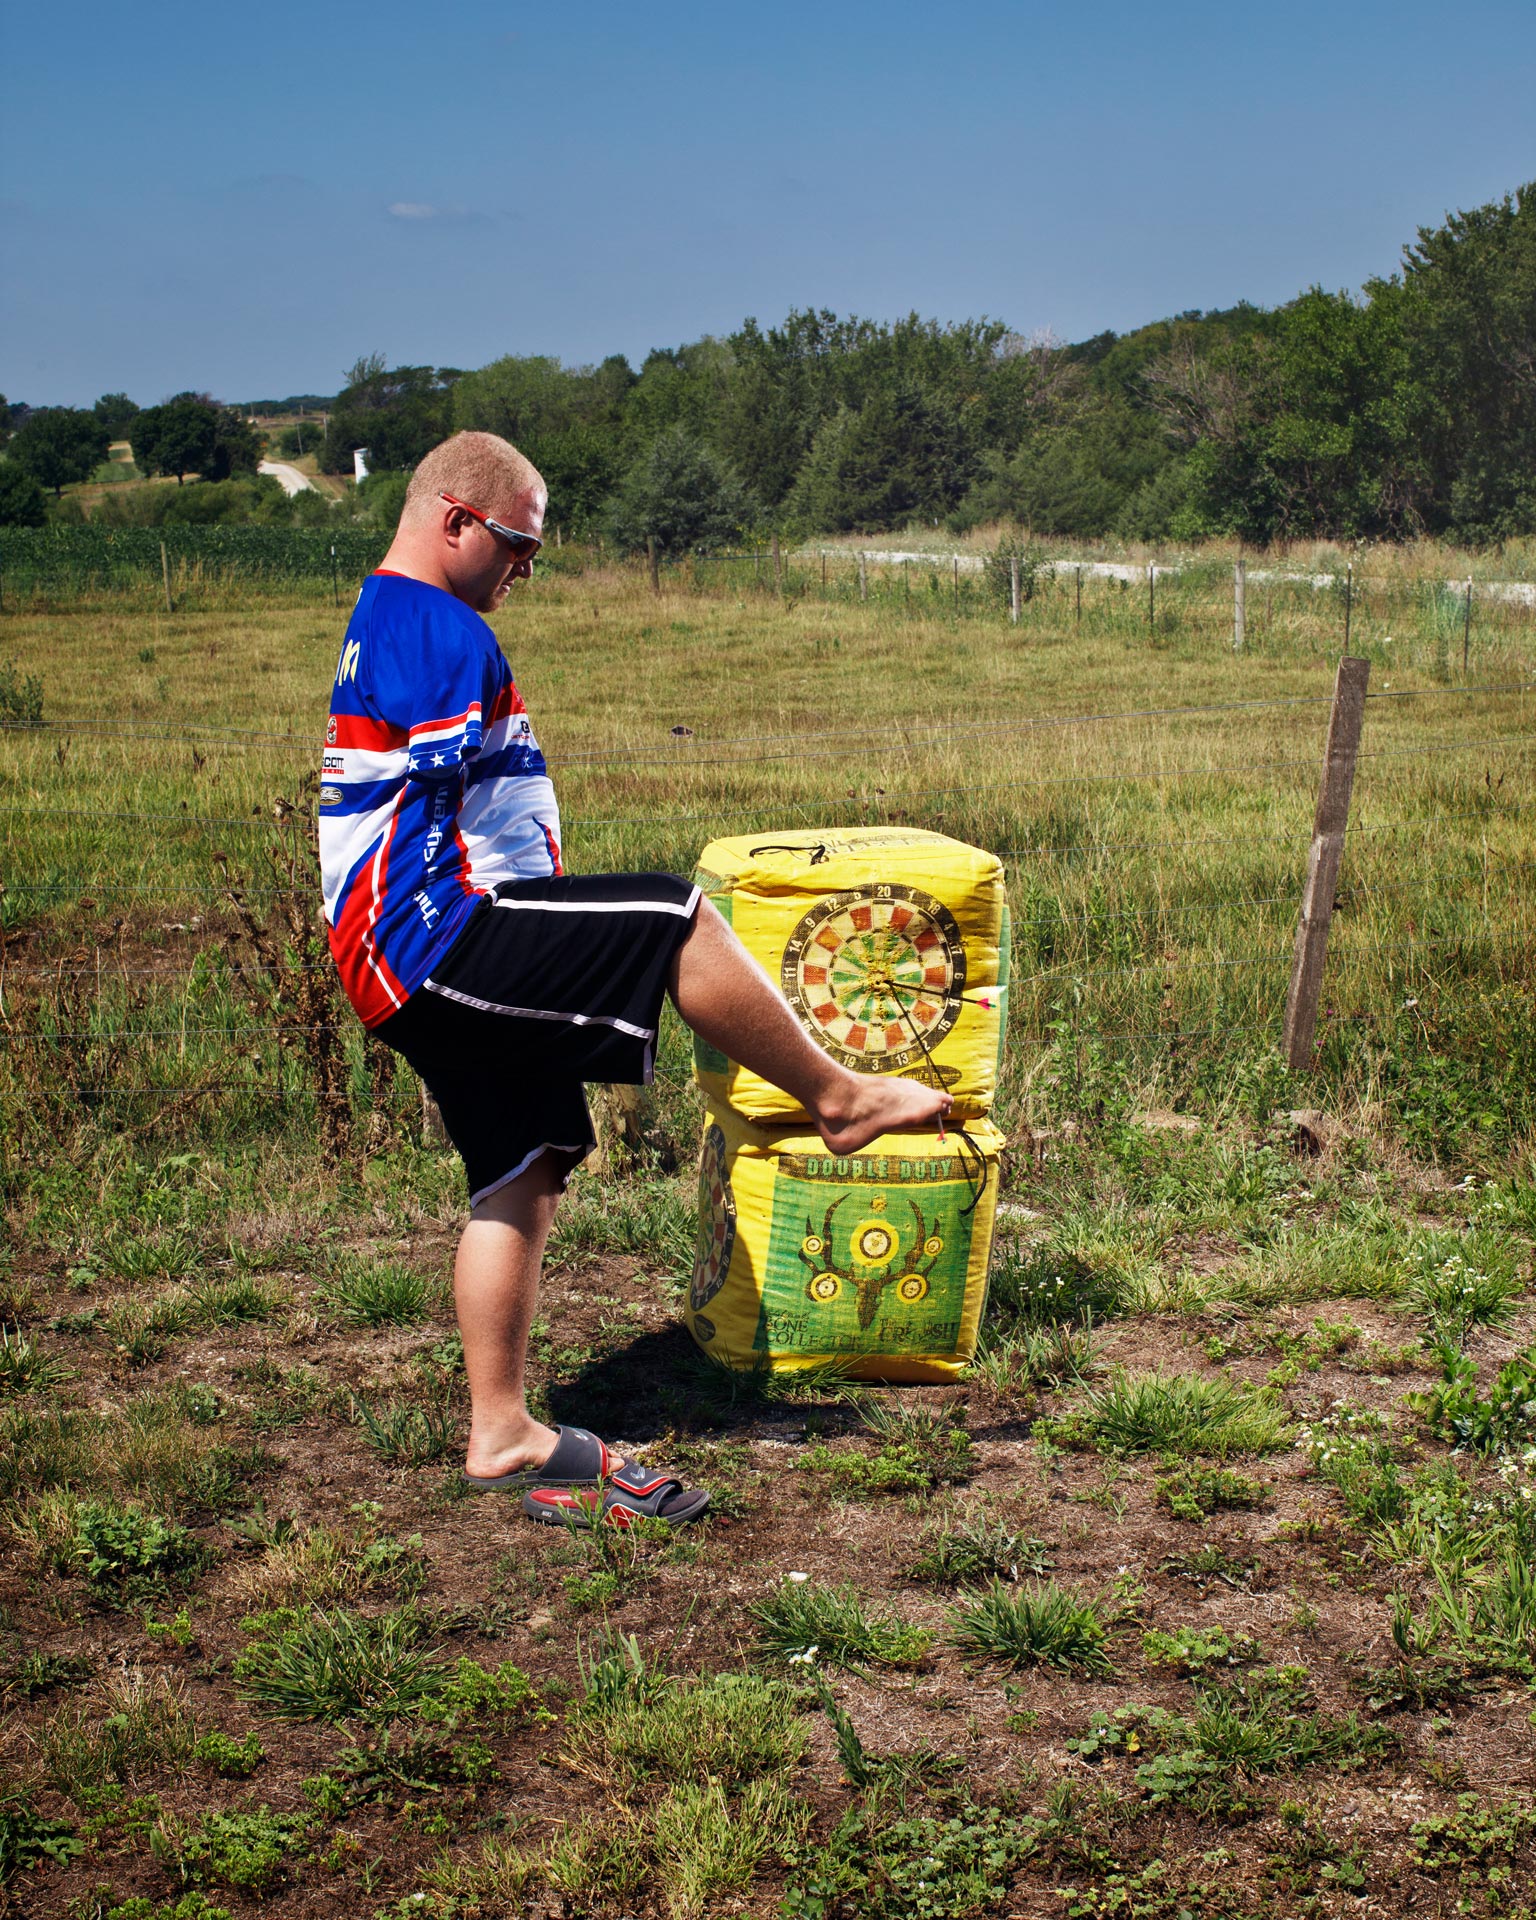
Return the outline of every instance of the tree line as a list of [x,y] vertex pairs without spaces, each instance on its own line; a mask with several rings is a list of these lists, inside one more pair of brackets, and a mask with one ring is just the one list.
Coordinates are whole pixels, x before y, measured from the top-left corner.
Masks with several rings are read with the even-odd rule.
[[[510,437],[537,463],[551,487],[550,518],[576,534],[600,532],[629,548],[655,538],[665,552],[719,544],[752,529],[874,532],[936,522],[957,529],[1006,518],[1043,534],[1164,540],[1234,533],[1255,544],[1305,536],[1394,539],[1429,533],[1480,545],[1536,531],[1536,182],[1418,233],[1394,275],[1369,282],[1358,296],[1314,287],[1275,309],[1242,303],[1069,344],[1020,336],[994,320],[876,322],[805,309],[766,329],[750,318],[732,333],[650,353],[637,372],[621,355],[581,368],[544,356],[506,356],[474,371],[359,360],[332,405],[318,458],[324,471],[351,473],[355,447],[368,447],[372,469],[405,472],[448,431],[481,427]],[[376,507],[399,494],[374,482]]]

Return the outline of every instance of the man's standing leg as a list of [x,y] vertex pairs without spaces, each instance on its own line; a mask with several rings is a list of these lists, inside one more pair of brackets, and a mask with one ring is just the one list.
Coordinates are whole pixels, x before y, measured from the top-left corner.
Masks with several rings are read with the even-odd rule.
[[552,1441],[549,1431],[531,1417],[526,1404],[525,1365],[544,1251],[567,1167],[567,1157],[547,1149],[519,1176],[488,1196],[474,1210],[461,1238],[455,1264],[455,1297],[473,1412],[465,1470],[472,1475],[493,1477],[543,1460]]

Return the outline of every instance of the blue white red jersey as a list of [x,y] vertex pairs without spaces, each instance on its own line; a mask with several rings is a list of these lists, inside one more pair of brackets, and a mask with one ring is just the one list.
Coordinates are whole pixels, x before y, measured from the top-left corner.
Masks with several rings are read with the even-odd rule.
[[481,896],[505,881],[561,875],[558,809],[546,765],[505,658],[488,623],[445,590],[396,574],[378,572],[366,579],[345,634],[327,727],[319,805],[319,846],[330,943],[347,995],[366,1025],[377,1026],[404,1005],[458,935]]

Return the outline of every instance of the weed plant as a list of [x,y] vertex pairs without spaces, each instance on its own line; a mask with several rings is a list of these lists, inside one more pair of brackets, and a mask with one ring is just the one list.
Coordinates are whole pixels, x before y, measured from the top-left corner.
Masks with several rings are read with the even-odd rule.
[[1268,1504],[1272,1490],[1268,1484],[1230,1469],[1207,1467],[1174,1458],[1164,1461],[1164,1469],[1154,1479],[1154,1495],[1176,1518],[1200,1523],[1217,1510],[1253,1510]]
[[1118,1371],[1104,1390],[1087,1389],[1081,1408],[1043,1426],[1045,1433],[1055,1444],[1094,1448],[1114,1453],[1213,1456],[1277,1451],[1289,1443],[1290,1433],[1283,1409],[1262,1394],[1224,1379],[1196,1375],[1152,1373],[1136,1376]]
[[991,1580],[1017,1582],[1025,1573],[1041,1577],[1052,1564],[1044,1542],[1012,1530],[1004,1523],[983,1517],[967,1517],[952,1525],[940,1522],[924,1531],[919,1540],[921,1550],[908,1569],[909,1577],[921,1583],[953,1588],[975,1585]]
[[38,1348],[34,1342],[0,1328],[0,1395],[23,1395],[54,1388],[71,1377],[71,1371],[62,1361]]
[[305,1813],[272,1813],[265,1805],[253,1810],[209,1811],[191,1826],[167,1821],[151,1838],[156,1857],[186,1885],[216,1885],[244,1894],[261,1896],[287,1876],[288,1865],[314,1824]]
[[345,1324],[372,1327],[419,1325],[427,1317],[431,1291],[423,1275],[399,1263],[358,1260],[344,1264],[322,1291],[321,1297]]
[[462,1446],[461,1423],[446,1399],[438,1406],[425,1406],[412,1401],[394,1400],[376,1408],[361,1396],[352,1397],[352,1414],[368,1443],[389,1465],[416,1467],[432,1463]]
[[234,1664],[241,1695],[276,1718],[341,1720],[351,1717],[385,1720],[418,1710],[441,1684],[442,1658],[428,1642],[430,1622],[418,1608],[408,1603],[371,1618],[342,1609],[320,1610],[299,1617],[283,1611],[253,1619],[253,1636]]
[[868,1611],[851,1582],[833,1587],[783,1581],[747,1610],[757,1627],[758,1646],[763,1653],[779,1655],[805,1663],[814,1662],[853,1667],[869,1665],[909,1668],[923,1663],[933,1638],[932,1632]]
[[806,1448],[797,1463],[802,1470],[824,1473],[833,1484],[853,1497],[919,1492],[963,1482],[971,1473],[971,1441],[961,1415],[950,1409],[872,1400],[861,1406],[861,1422],[880,1444],[874,1454],[834,1449],[820,1443]]
[[952,1610],[950,1640],[962,1652],[987,1660],[1002,1661],[1019,1668],[1039,1666],[1104,1675],[1113,1671],[1104,1645],[1108,1629],[1096,1602],[1051,1581],[1036,1581],[1016,1588],[995,1580],[987,1590]]
[[964,1799],[938,1814],[898,1811],[878,1792],[850,1807],[821,1846],[804,1853],[792,1872],[781,1910],[786,1920],[830,1920],[830,1916],[856,1913],[871,1920],[934,1920],[999,1911],[1011,1875],[1035,1852],[1040,1825],[1005,1808]]
[[38,1723],[32,1736],[42,1779],[84,1813],[112,1805],[126,1791],[137,1790],[150,1776],[177,1778],[191,1767],[199,1734],[191,1709],[180,1684],[162,1674],[128,1668],[93,1687],[88,1695],[69,1698]]

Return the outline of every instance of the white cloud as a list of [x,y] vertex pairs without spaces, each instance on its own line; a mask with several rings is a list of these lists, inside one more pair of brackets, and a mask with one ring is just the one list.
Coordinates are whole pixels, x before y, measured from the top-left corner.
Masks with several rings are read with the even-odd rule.
[[441,209],[429,204],[402,202],[395,202],[388,207],[389,215],[399,219],[413,221],[428,220],[438,217]]

